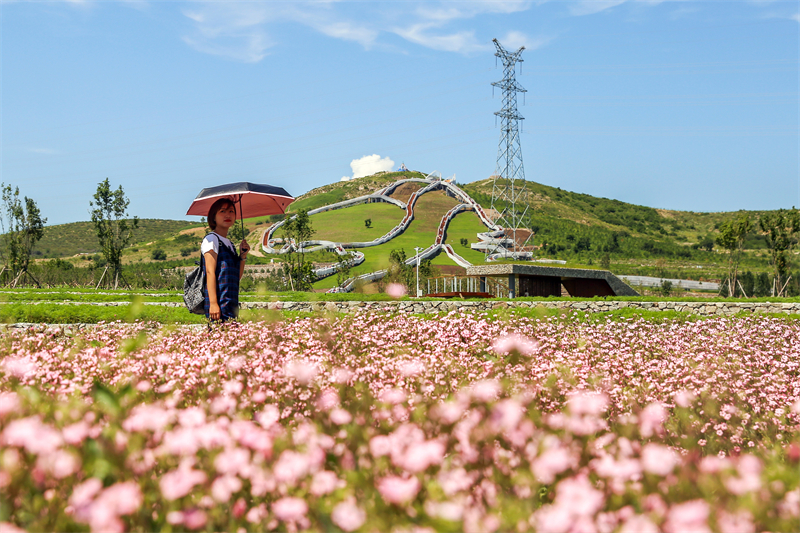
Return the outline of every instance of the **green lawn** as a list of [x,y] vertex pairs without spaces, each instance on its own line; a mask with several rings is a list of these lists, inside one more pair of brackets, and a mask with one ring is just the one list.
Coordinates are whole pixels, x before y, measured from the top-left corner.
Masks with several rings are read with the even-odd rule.
[[[402,220],[405,211],[394,205],[381,202],[377,203],[361,204],[342,209],[315,214],[310,217],[313,229],[317,230],[312,239],[338,242],[366,242],[371,241],[387,233]],[[365,227],[365,219],[371,219],[372,223],[370,228]],[[276,230],[276,236],[282,236],[282,229]]]

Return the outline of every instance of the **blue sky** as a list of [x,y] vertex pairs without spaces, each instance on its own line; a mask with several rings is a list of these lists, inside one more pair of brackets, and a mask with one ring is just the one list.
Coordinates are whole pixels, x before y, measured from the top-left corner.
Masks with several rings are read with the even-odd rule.
[[51,224],[88,220],[89,199],[103,178],[123,187],[131,201],[129,212],[143,218],[181,218],[200,188],[235,181],[250,181],[282,186],[295,195],[372,169],[406,166],[425,172],[437,171],[467,183],[494,174],[499,134],[494,114],[503,103],[490,84],[503,76],[494,56],[493,37],[512,50],[525,45],[518,82],[528,90],[519,108],[525,119],[521,136],[526,178],[550,186],[661,208],[703,211],[800,207],[799,60],[800,9],[796,1],[672,1],[640,0],[416,2],[174,2],[124,1],[18,2],[0,2],[1,53],[0,180],[19,187],[21,194],[34,198]]

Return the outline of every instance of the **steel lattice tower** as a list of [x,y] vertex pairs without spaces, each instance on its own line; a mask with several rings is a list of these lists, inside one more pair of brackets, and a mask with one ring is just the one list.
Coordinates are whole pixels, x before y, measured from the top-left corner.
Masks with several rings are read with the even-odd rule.
[[[503,90],[503,108],[494,114],[501,118],[501,132],[493,188],[491,208],[499,213],[496,223],[507,230],[507,237],[513,238],[513,247],[507,247],[511,253],[521,252],[530,238],[531,234],[528,228],[527,218],[529,206],[529,200],[524,171],[519,132],[519,124],[524,118],[517,111],[517,93],[526,93],[525,89],[517,83],[515,76],[515,66],[517,62],[522,62],[521,55],[525,48],[521,47],[513,54],[504,49],[497,39],[492,39],[496,49],[496,56],[503,61],[503,80],[491,84]],[[521,233],[518,241],[517,232],[524,227],[527,231]]]

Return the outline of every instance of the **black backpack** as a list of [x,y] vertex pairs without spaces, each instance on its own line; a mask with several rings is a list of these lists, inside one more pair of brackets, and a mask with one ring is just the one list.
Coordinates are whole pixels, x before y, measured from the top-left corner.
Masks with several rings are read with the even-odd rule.
[[191,313],[205,315],[204,302],[204,291],[206,280],[203,264],[198,263],[197,267],[186,274],[184,284],[184,301],[186,306]]

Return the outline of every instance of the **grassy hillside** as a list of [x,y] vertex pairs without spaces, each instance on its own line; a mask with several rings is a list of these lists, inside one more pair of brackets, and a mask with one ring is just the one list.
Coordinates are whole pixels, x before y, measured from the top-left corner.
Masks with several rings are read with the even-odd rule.
[[[570,265],[596,268],[607,262],[617,274],[644,275],[707,280],[718,280],[726,270],[726,255],[713,244],[721,224],[738,213],[701,213],[656,209],[568,191],[533,182],[527,182],[531,193],[530,224],[535,233],[534,243],[540,257],[566,260]],[[385,203],[365,204],[311,216],[316,239],[344,242],[369,241],[387,232],[403,218],[403,210]],[[163,250],[168,261],[190,262],[195,259],[205,228],[192,222],[142,219],[133,244],[125,251],[124,263],[152,263],[154,250]],[[388,244],[364,249],[366,262],[353,270],[356,275],[388,267],[389,251],[402,248],[410,256],[415,246],[426,247],[433,243],[440,218],[457,202],[440,191],[421,196],[418,202],[416,217],[406,232]],[[338,182],[309,191],[290,205],[290,213],[303,209],[311,209],[371,193],[403,178],[425,176],[417,172],[387,172],[345,182]],[[98,246],[91,223],[81,222],[46,228],[44,237],[34,250],[38,257],[64,257],[98,252]],[[484,261],[483,254],[470,249],[469,244],[477,241],[476,233],[486,230],[473,213],[459,214],[451,223],[445,239],[461,255],[476,265]],[[764,238],[755,231],[746,240],[747,251],[742,260],[742,269],[757,272],[769,270]],[[255,252],[253,262],[268,262],[279,257],[258,258],[261,239],[271,223],[270,217],[247,219],[248,239]],[[492,179],[461,185],[463,189],[487,209],[491,204]],[[453,267],[454,262],[443,254],[433,260],[434,265]],[[415,187],[407,187],[396,194],[405,201]],[[333,286],[333,277],[316,284],[319,289]],[[330,254],[314,254],[314,261],[331,261]],[[754,223],[762,213],[750,212]],[[364,226],[365,219],[372,219],[371,229]]]
[[[94,227],[92,222],[77,222],[45,227],[43,238],[37,243],[33,251],[35,257],[46,258],[68,257],[78,254],[94,254],[100,251]],[[135,232],[131,246],[141,243],[146,243],[174,236],[184,229],[200,226],[199,224],[186,221],[151,219],[140,219],[138,228]]]

